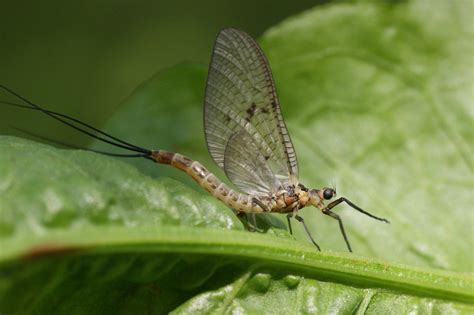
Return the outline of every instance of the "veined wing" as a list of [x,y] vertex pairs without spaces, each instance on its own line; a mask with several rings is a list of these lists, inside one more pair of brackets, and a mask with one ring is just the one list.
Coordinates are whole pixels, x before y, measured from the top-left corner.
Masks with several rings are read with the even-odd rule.
[[244,130],[232,135],[227,144],[224,156],[224,168],[226,175],[236,186],[245,191],[254,195],[266,195],[281,184],[279,180],[275,176],[269,166],[265,157],[261,154],[248,133]]
[[[298,167],[295,152],[289,135],[283,120],[270,68],[265,56],[256,42],[248,35],[241,31],[229,28],[221,31],[216,40],[207,81],[204,112],[204,123],[207,146],[214,161],[229,174],[238,172],[234,169],[228,169],[233,165],[241,165],[248,169],[256,166],[251,159],[257,156],[264,161],[273,174],[273,179],[266,178],[259,178],[259,182],[265,182],[271,193],[277,191],[280,187],[290,183],[298,174]],[[249,148],[258,151],[244,156],[237,154],[230,154],[236,150],[226,150],[227,145],[231,145],[230,139],[234,136],[242,137],[251,142]],[[256,177],[250,177],[243,181],[245,174],[241,174],[239,182],[235,177],[229,176],[230,180],[245,192],[252,193],[256,192],[255,188],[242,182],[255,182]]]

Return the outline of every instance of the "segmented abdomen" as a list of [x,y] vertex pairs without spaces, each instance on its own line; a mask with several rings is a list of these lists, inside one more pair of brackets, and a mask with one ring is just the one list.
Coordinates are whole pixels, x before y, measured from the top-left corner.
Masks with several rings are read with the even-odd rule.
[[156,162],[162,164],[168,164],[188,174],[202,187],[212,195],[220,200],[233,209],[239,212],[255,213],[264,212],[264,210],[259,205],[252,202],[252,196],[245,194],[236,192],[224,183],[208,170],[200,163],[180,154],[163,150],[152,151],[152,159]]

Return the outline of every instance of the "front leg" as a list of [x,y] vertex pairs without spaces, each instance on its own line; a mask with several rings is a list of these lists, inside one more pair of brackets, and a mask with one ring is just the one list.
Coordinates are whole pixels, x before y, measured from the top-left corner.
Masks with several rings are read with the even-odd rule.
[[330,210],[339,204],[343,202],[347,203],[350,206],[354,209],[372,218],[386,223],[390,223],[389,220],[379,217],[376,216],[362,209],[346,198],[345,197],[341,197],[327,205],[326,209]]

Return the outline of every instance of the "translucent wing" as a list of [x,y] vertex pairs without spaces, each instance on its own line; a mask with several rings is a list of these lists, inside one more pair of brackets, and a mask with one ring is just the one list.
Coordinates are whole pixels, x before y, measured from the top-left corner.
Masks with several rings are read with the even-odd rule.
[[266,195],[280,184],[270,168],[264,156],[259,151],[250,137],[248,133],[243,130],[231,136],[227,145],[224,156],[224,169],[227,176],[233,183],[243,191],[257,195]]
[[[206,139],[209,151],[215,162],[224,169],[231,180],[244,191],[251,193],[260,192],[262,187],[267,187],[270,192],[277,191],[281,186],[285,186],[298,176],[298,169],[296,157],[293,146],[282,117],[271,72],[266,58],[257,43],[248,35],[241,31],[233,29],[224,29],[218,35],[215,44],[207,81],[204,112],[204,123]],[[236,154],[230,154],[236,150],[226,150],[232,137],[241,137],[250,143],[248,147],[255,151],[248,155]],[[264,163],[273,175],[271,179],[255,171],[261,164],[255,164],[252,159],[258,157],[266,161]],[[253,169],[253,172],[246,172],[237,177],[228,174],[235,174],[243,169]],[[242,144],[235,139],[231,143]],[[232,169],[239,164],[240,168]],[[254,185],[259,185],[257,191]],[[267,186],[260,186],[263,182]]]

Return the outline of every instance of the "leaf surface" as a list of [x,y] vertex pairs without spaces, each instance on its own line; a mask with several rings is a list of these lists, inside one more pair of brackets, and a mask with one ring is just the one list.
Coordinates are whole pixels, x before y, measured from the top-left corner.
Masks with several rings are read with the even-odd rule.
[[[88,152],[60,149],[12,137],[0,137],[0,311],[7,313],[165,313],[187,314],[204,313],[307,313],[316,314],[339,313],[473,313],[473,238],[472,123],[473,53],[472,7],[463,2],[442,2],[409,1],[386,6],[367,2],[321,6],[286,21],[267,32],[260,41],[272,67],[285,118],[298,155],[301,182],[310,187],[328,186],[335,181],[339,192],[372,213],[390,219],[391,225],[382,224],[341,205],[337,212],[342,216],[356,254],[347,254],[336,223],[311,208],[300,211],[324,251],[317,253],[295,221],[296,239],[284,231],[284,217],[276,216],[259,218],[272,227],[264,233],[248,233],[232,211],[201,191],[198,186],[177,170],[145,161],[131,161],[134,165]],[[141,146],[180,152],[202,162],[223,177],[207,155],[202,129],[202,102],[206,70],[203,66],[181,65],[162,72],[138,87],[111,120],[105,130]],[[165,177],[174,177],[184,184]]]

